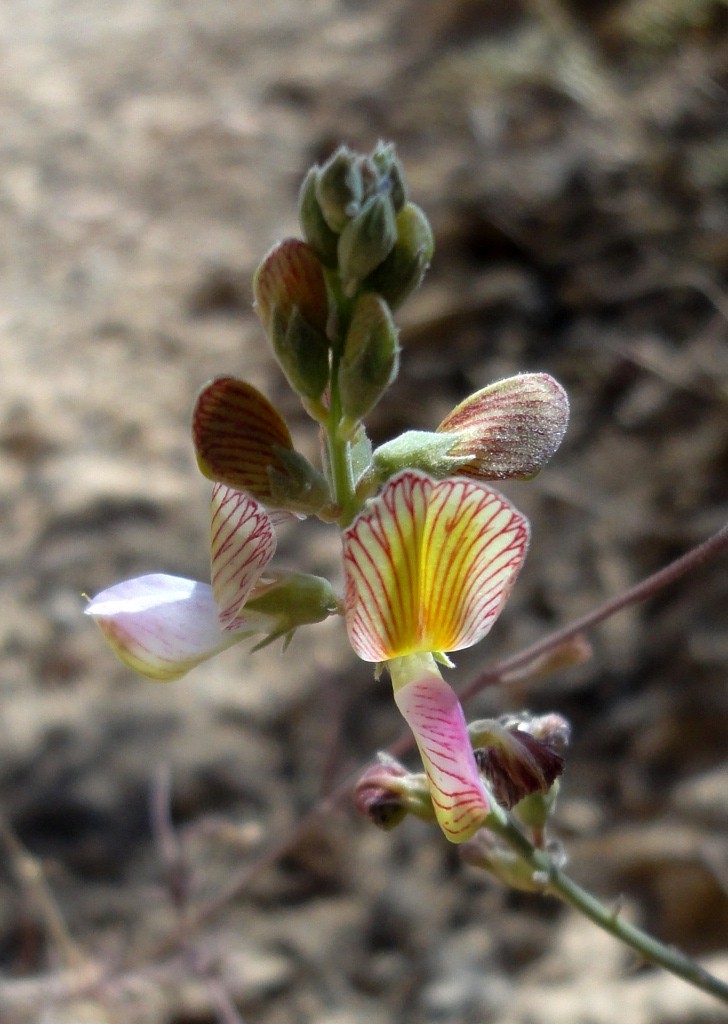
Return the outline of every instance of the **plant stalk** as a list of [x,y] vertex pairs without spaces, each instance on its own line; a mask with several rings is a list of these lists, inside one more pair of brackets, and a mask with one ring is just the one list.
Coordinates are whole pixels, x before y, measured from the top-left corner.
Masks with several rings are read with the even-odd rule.
[[610,910],[556,866],[546,851],[536,849],[505,813],[491,815],[486,822],[487,828],[507,843],[536,874],[544,877],[543,893],[559,897],[605,931],[638,953],[641,958],[666,970],[728,1005],[728,985],[707,971],[697,963],[677,950],[664,944],[622,918],[617,911]]

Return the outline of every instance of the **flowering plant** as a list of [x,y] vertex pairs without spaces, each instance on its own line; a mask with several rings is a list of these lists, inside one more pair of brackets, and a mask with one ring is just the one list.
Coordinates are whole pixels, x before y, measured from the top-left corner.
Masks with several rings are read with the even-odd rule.
[[[419,748],[423,771],[413,773],[387,755],[367,769],[355,789],[356,806],[381,827],[394,827],[408,814],[436,821],[448,841],[462,845],[465,858],[515,886],[560,895],[646,955],[689,978],[688,962],[611,916],[562,874],[563,854],[546,834],[570,729],[559,714],[467,723],[461,703],[440,669],[453,667],[449,655],[483,640],[501,613],[523,563],[529,542],[529,522],[492,482],[534,477],[556,451],[566,430],[569,404],[563,388],[546,373],[525,373],[494,383],[467,397],[432,431],[409,431],[373,449],[363,422],[397,376],[401,354],[392,312],[420,285],[433,253],[433,237],[425,213],[409,199],[402,169],[392,146],[379,143],[368,156],[341,147],[323,166],[312,167],[301,188],[299,210],[304,239],[288,238],[275,245],[259,264],[254,283],[256,309],[279,365],[322,435],[321,465],[315,466],[299,452],[279,411],[254,386],[228,375],[215,378],[202,389],[192,413],[192,432],[199,470],[212,481],[209,584],[158,573],[127,580],[99,593],[86,607],[117,655],[134,670],[156,681],[177,680],[205,659],[236,643],[257,636],[256,648],[280,638],[287,644],[299,627],[342,615],[354,654],[390,675],[395,701]],[[282,520],[313,515],[339,528],[342,546],[342,589],[322,577],[269,569],[276,547],[275,528]],[[578,644],[565,651],[571,663],[584,655]]]

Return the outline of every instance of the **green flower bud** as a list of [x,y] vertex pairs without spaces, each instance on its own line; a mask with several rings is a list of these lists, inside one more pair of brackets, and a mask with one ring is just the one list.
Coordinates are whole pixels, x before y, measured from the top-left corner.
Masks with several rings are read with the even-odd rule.
[[338,234],[343,230],[348,221],[358,213],[364,196],[364,182],[361,158],[346,147],[340,147],[324,165],[318,170],[315,185],[315,194],[324,219],[330,229]]
[[329,382],[329,344],[327,338],[308,323],[296,306],[288,314],[274,306],[270,326],[270,339],[276,358],[292,388],[301,396],[315,401],[320,398]]
[[380,175],[380,184],[379,191],[384,192],[383,183],[387,186],[396,214],[402,209],[407,200],[407,187],[402,166],[396,155],[394,144],[379,141],[371,155],[371,162]]
[[315,251],[322,263],[326,266],[332,268],[336,266],[337,256],[338,235],[329,226],[324,217],[316,195],[319,170],[315,166],[309,170],[304,180],[299,195],[299,218],[306,241]]
[[397,330],[386,305],[380,297],[372,293],[363,293],[356,301],[344,343],[338,378],[342,413],[353,426],[373,407],[396,376],[398,368],[398,355]]
[[396,220],[397,239],[389,255],[364,281],[365,287],[381,294],[393,310],[399,307],[410,294],[420,285],[434,252],[434,239],[428,219],[422,210],[413,203],[407,201],[398,214]]
[[286,647],[298,626],[321,622],[331,615],[339,612],[339,602],[329,581],[322,577],[299,573],[276,577],[270,585],[257,589],[253,597],[245,603],[245,616],[258,616],[264,619],[272,632],[253,649],[257,650],[284,636]]
[[447,435],[424,431],[408,431],[375,449],[372,459],[373,464],[381,480],[385,480],[402,470],[407,468],[418,469],[429,474],[437,479],[443,479],[453,474],[468,461],[469,456],[451,456],[450,451],[454,444],[453,437],[445,440]]
[[359,214],[347,223],[340,236],[338,246],[339,271],[345,292],[348,296],[353,296],[360,282],[385,260],[395,245],[397,238],[396,218],[391,197],[384,195],[376,195],[366,203]]

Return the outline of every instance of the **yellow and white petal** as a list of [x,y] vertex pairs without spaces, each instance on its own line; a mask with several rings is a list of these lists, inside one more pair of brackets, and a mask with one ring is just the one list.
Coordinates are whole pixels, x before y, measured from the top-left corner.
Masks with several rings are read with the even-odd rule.
[[245,632],[226,632],[220,626],[217,608],[210,585],[163,574],[152,574],[119,583],[103,591],[90,601],[84,612],[95,620],[115,654],[128,666],[142,675],[157,681],[172,681],[180,678],[201,662],[244,638]]
[[344,565],[346,577],[345,609],[347,628],[352,646],[359,657],[366,661],[381,662],[410,652],[418,634],[420,617],[419,562],[427,505],[434,483],[426,475],[406,471],[391,479],[378,497],[372,500],[344,533]]
[[502,494],[486,486],[469,480],[450,478],[434,484],[428,505],[420,555],[420,650],[452,652],[472,646],[487,634],[501,611],[510,593],[527,551],[529,530],[527,521]]
[[442,652],[459,650],[477,642],[487,633],[503,607],[525,555],[528,541],[528,522],[502,495],[482,484],[456,477],[437,482],[417,471],[408,470],[393,477],[344,532],[344,560],[346,579],[345,610],[349,639],[357,655],[366,661],[379,662],[419,652]]
[[426,773],[437,821],[447,839],[454,843],[466,842],[481,827],[491,808],[474,757],[462,708],[453,690],[436,673],[429,673],[413,681],[394,688],[395,702],[414,734]]
[[225,630],[237,629],[237,619],[246,600],[275,552],[276,540],[271,520],[265,509],[252,498],[241,492],[221,484],[214,486],[211,502],[211,583],[221,625]]
[[543,373],[527,373],[507,378],[482,389],[465,399],[441,423],[436,431],[454,435],[457,439],[449,451],[450,456],[471,456],[470,460],[458,469],[456,473],[485,480],[532,477],[545,465],[561,443],[568,423],[569,405],[565,390],[550,375]]

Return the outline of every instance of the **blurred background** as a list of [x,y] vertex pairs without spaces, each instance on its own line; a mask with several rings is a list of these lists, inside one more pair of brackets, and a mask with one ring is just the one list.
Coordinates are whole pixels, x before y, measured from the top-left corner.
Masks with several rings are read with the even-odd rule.
[[[196,0],[7,0],[0,9],[0,367],[0,637],[0,807],[5,823],[0,851],[0,1020],[14,1024],[216,1024],[222,1022],[357,1024],[436,1022],[703,1024],[726,1019],[717,1004],[657,972],[638,968],[630,954],[550,900],[507,891],[462,863],[437,831],[413,820],[385,836],[344,806],[303,835],[190,940],[130,979],[64,1002],[44,980],[74,960],[43,914],[16,840],[38,860],[70,936],[83,953],[112,969],[131,954],[141,960],[178,920],[150,796],[163,806],[165,777],[194,900],[210,897],[292,829],[325,789],[402,734],[388,686],[353,658],[339,621],[299,632],[287,653],[233,649],[171,686],[149,684],[117,665],[83,611],[83,598],[122,578],[156,570],[205,579],[208,487],[195,468],[189,433],[190,407],[201,384],[219,372],[244,376],[281,406],[303,451],[316,452],[316,434],[278,371],[252,309],[251,274],[270,244],[296,232],[296,190],[308,166],[343,142],[368,151],[380,137],[397,143],[413,196],[432,220],[438,249],[425,285],[401,312],[401,378],[369,424],[377,442],[410,427],[433,428],[466,393],[520,370],[550,371],[569,390],[573,419],[562,449],[538,479],[506,488],[534,523],[531,552],[510,603],[487,642],[457,658],[456,685],[639,580],[721,527],[728,508],[728,12],[725,0],[367,0]],[[728,975],[727,577],[725,557],[594,630],[591,662],[535,684],[486,691],[467,708],[471,717],[527,708],[567,714],[575,729],[556,822],[575,877],[638,922]],[[340,578],[336,533],[308,522],[282,535],[276,563]]]

